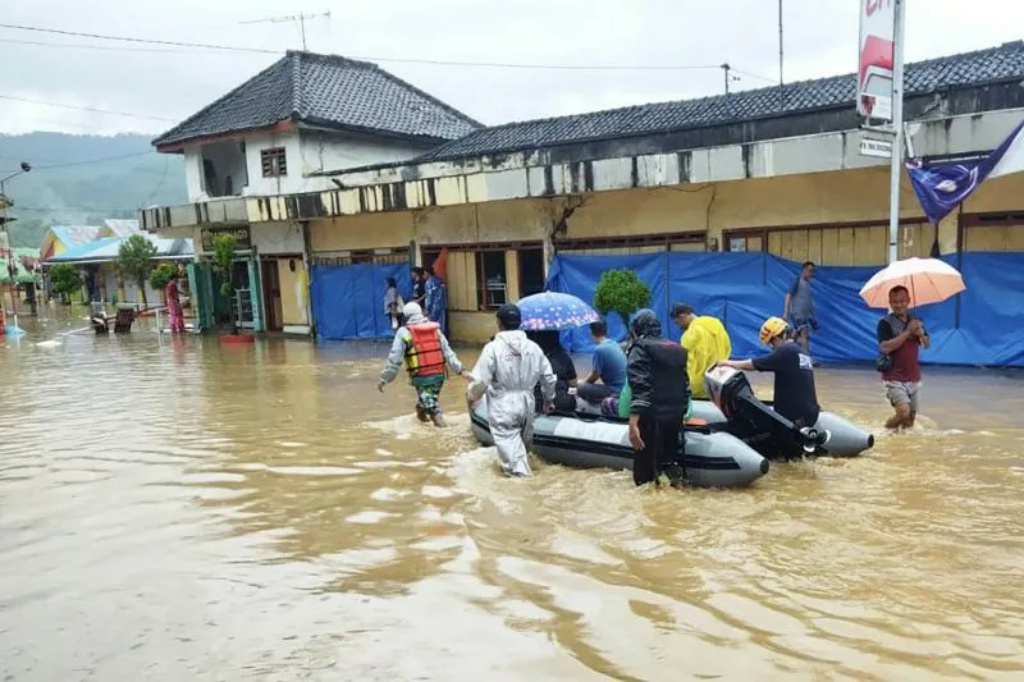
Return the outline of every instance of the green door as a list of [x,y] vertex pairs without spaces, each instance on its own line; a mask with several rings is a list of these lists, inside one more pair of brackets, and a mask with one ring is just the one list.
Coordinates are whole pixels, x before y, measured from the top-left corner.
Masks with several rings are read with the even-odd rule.
[[191,262],[187,267],[189,290],[192,294],[192,304],[195,309],[195,323],[199,331],[213,328],[214,324],[213,312],[214,308],[214,301],[212,287],[212,277],[210,264],[205,262]]
[[253,321],[253,330],[258,332],[265,331],[263,308],[263,300],[261,284],[260,262],[257,256],[254,254],[248,257],[248,265],[249,283]]

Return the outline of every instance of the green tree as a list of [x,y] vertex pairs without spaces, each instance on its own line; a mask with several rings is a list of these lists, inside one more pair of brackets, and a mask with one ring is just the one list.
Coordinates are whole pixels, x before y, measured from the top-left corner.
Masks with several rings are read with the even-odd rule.
[[169,282],[171,277],[177,272],[176,266],[170,263],[164,262],[157,266],[150,275],[149,280],[150,286],[156,290],[164,289]]
[[237,244],[236,238],[228,233],[214,237],[213,243],[214,251],[213,267],[222,277],[221,293],[227,299],[232,321],[232,333],[238,335],[238,315],[235,307],[233,279],[233,273],[234,255]]
[[116,262],[116,267],[123,278],[136,282],[141,292],[143,307],[147,307],[145,284],[147,278],[153,267],[153,259],[157,254],[157,247],[143,235],[136,234],[131,236],[121,244]]
[[630,316],[638,309],[650,305],[651,297],[650,288],[638,278],[634,270],[627,269],[604,271],[596,288],[594,302],[595,307],[604,317],[613,312],[618,314],[627,328]]
[[75,266],[67,263],[61,263],[50,268],[49,275],[53,292],[61,296],[63,302],[68,303],[70,294],[81,289],[83,285],[83,281],[78,271]]

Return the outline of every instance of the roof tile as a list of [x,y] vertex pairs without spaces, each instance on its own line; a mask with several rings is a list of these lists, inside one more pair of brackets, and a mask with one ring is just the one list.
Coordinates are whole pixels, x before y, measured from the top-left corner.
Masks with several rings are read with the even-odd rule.
[[[642,105],[604,111],[515,123],[479,129],[459,139],[442,145],[418,158],[420,162],[471,157],[606,139],[664,133],[845,106],[853,107],[856,96],[856,75],[850,74],[787,84],[781,94],[778,86],[688,100]],[[1024,79],[1024,42],[1019,41],[994,48],[906,65],[905,80],[907,95],[918,95],[958,86],[973,86],[988,82]]]
[[293,119],[331,127],[367,130],[393,135],[450,140],[460,137],[481,126],[478,122],[371,63],[347,59],[339,56],[289,51],[285,57],[154,140],[154,145],[168,145],[196,138],[270,126],[282,120]]

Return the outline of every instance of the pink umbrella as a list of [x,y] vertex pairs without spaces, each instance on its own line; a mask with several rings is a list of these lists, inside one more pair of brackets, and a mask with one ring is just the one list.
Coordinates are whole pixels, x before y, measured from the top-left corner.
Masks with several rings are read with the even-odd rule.
[[910,293],[910,307],[941,302],[966,289],[962,276],[957,270],[943,261],[931,258],[912,258],[896,261],[874,275],[859,292],[869,307],[878,308],[889,308],[889,293],[891,289],[903,285]]

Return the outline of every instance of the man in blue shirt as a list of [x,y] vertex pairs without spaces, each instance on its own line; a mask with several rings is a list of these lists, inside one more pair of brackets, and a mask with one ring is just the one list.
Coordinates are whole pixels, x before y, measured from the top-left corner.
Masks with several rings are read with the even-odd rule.
[[812,288],[812,279],[815,273],[815,263],[808,261],[802,264],[800,273],[787,293],[784,302],[784,310],[782,318],[791,324],[793,333],[805,352],[809,351],[809,340],[811,328],[817,332],[818,322]]
[[[590,331],[597,345],[592,357],[592,371],[583,384],[579,385],[577,392],[580,398],[592,403],[599,403],[606,397],[617,395],[621,392],[626,380],[627,358],[619,344],[607,337],[607,327],[605,322],[599,321],[590,324]],[[599,379],[603,385],[596,384]]]

